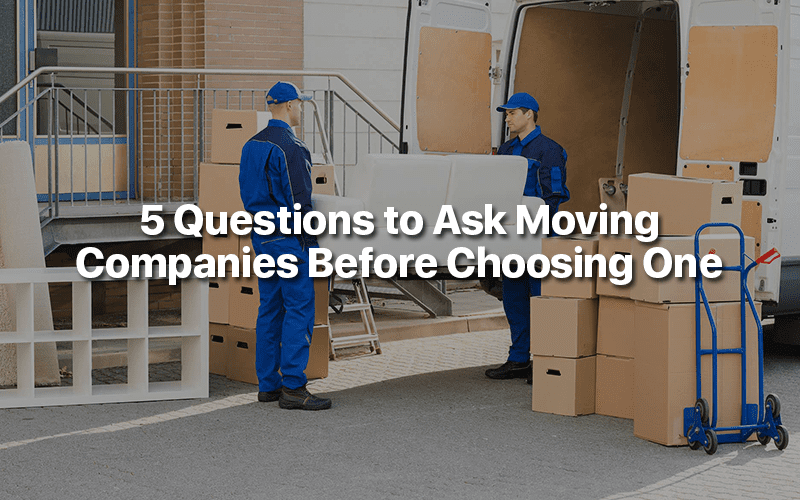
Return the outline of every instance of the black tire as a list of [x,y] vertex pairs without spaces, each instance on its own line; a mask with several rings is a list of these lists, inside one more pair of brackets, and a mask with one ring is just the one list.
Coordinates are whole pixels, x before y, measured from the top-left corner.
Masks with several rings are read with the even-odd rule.
[[775,440],[775,444],[778,450],[784,450],[788,446],[789,438],[789,433],[787,429],[783,426],[779,425],[776,429],[779,435],[779,439]]
[[772,413],[773,419],[777,419],[780,415],[781,411],[781,406],[780,401],[777,395],[773,394],[768,394],[765,399],[765,406],[767,403],[771,403],[772,409]]
[[689,442],[689,448],[692,450],[697,450],[701,447],[701,443],[698,441],[691,441],[693,442]]
[[708,455],[712,455],[716,453],[718,446],[718,441],[717,436],[715,431],[711,429],[705,430],[706,437],[708,441],[708,445],[703,447]]
[[708,425],[709,421],[710,409],[708,402],[705,398],[701,398],[696,401],[695,408],[700,411],[701,420],[704,425]]
[[765,446],[770,442],[770,436],[766,434],[762,434],[762,433],[757,431],[756,434],[757,439],[759,443]]

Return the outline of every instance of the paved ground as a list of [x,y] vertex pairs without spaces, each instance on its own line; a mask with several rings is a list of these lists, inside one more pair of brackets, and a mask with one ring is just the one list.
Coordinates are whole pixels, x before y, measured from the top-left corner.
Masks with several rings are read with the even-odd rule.
[[[772,445],[723,445],[714,457],[686,448],[667,448],[634,438],[631,421],[595,415],[573,418],[531,412],[529,387],[522,381],[491,381],[482,376],[485,366],[504,361],[508,330],[468,333],[384,343],[384,355],[349,358],[332,364],[329,378],[311,383],[312,390],[334,397],[334,409],[318,413],[285,411],[272,404],[255,403],[254,387],[211,376],[211,400],[0,410],[0,475],[4,480],[0,498],[104,499],[109,498],[491,498],[800,498],[800,433],[783,453]],[[766,388],[782,395],[784,423],[791,429],[800,430],[800,349],[771,347],[766,356]],[[174,367],[166,364],[156,368],[167,376]]]

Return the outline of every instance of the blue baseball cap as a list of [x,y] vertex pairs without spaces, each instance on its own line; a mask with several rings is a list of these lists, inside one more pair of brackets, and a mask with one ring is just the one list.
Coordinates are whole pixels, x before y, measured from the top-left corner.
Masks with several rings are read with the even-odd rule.
[[277,82],[269,91],[267,95],[267,104],[277,104],[298,99],[306,101],[313,98],[309,95],[301,94],[296,85],[286,82]]
[[521,108],[526,108],[535,112],[539,112],[539,104],[530,94],[523,92],[513,94],[505,105],[495,108],[499,112],[503,112],[507,110]]

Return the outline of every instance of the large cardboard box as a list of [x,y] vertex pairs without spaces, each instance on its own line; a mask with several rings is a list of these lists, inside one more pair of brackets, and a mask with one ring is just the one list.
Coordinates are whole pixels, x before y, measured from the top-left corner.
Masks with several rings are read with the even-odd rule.
[[200,163],[199,168],[199,194],[198,205],[204,213],[211,212],[218,216],[222,212],[226,212],[229,216],[235,212],[245,210],[241,198],[238,176],[239,176],[239,165],[225,165],[210,163]]
[[591,414],[595,412],[595,382],[596,356],[581,358],[568,358],[533,356],[532,361],[533,376],[532,407],[533,411],[572,416]]
[[598,304],[597,299],[584,299],[541,297],[532,297],[530,306],[531,316],[531,354],[539,356],[553,356],[571,358],[585,357],[595,355],[597,344],[597,322]]
[[[636,302],[635,317],[637,333],[635,345],[634,434],[638,437],[666,445],[684,445],[688,442],[684,436],[683,408],[693,407],[696,401],[695,304],[677,304],[661,305]],[[717,426],[739,425],[741,416],[741,357],[735,354],[719,354],[718,359],[718,396],[719,414]],[[741,343],[740,307],[738,302],[711,304],[711,311],[716,323],[719,349],[740,347]],[[748,311],[746,336],[747,368],[747,403],[758,404],[758,359],[756,322]],[[712,363],[709,355],[702,358],[702,393],[714,410],[712,399]],[[703,348],[711,348],[711,329],[703,307],[701,317],[701,335]]]
[[[226,269],[226,275],[209,279],[209,321],[213,323],[225,324],[229,324],[229,310],[230,284],[228,276],[230,276],[231,266],[227,264]],[[204,254],[212,255],[216,261],[219,255],[237,255],[239,250],[238,247],[238,236],[232,234],[228,231],[228,235],[211,235],[204,231],[203,235],[202,250]],[[215,227],[219,227],[219,219],[214,220]]]
[[236,164],[240,162],[242,149],[245,143],[253,136],[266,127],[271,116],[268,111],[214,109],[212,113],[211,162],[222,164]]
[[[227,375],[229,379],[258,385],[258,379],[255,368],[256,329],[243,329],[234,327],[230,329],[231,341],[228,347],[228,354]],[[304,371],[308,379],[314,379],[327,377],[328,373],[329,347],[329,325],[324,325],[314,326],[309,351],[309,359],[307,367]]]
[[[695,279],[688,276],[693,267],[690,262],[682,265],[682,278],[676,277],[675,255],[694,255],[694,236],[666,236],[652,243],[633,242],[633,259],[637,264],[633,284],[630,290],[630,295],[633,300],[655,303],[695,303]],[[735,266],[740,264],[740,240],[738,235],[705,234],[700,237],[699,252],[700,258],[710,253],[714,253],[721,257],[724,266]],[[740,276],[738,272],[724,271],[717,279],[703,278],[703,286],[709,302],[719,302],[738,301],[740,297]],[[658,279],[648,276],[644,270],[645,254],[652,248],[662,247],[670,254],[672,265],[671,272],[666,277]],[[663,258],[657,256],[652,259],[652,266],[655,271],[661,271],[666,262]],[[754,249],[754,240],[750,237],[745,237],[745,254],[752,256]],[[749,273],[748,286],[753,293],[753,273]]]
[[209,326],[209,373],[227,376],[227,365],[228,349],[230,341],[230,326],[212,323]]
[[563,254],[569,256],[572,262],[573,274],[570,278],[559,278],[549,275],[542,279],[541,286],[541,292],[543,296],[548,296],[570,298],[583,298],[590,299],[596,297],[596,281],[594,271],[591,277],[575,278],[575,263],[576,247],[580,247],[581,251],[579,255],[593,255],[597,253],[598,243],[597,236],[588,238],[566,238],[556,237],[542,239],[542,254],[552,260],[553,256]]
[[[639,211],[659,212],[659,235],[693,235],[702,224],[709,222],[729,222],[737,225],[741,225],[743,185],[738,182],[704,179],[687,178],[658,174],[645,173],[629,175],[628,182],[627,210],[635,216]],[[706,232],[729,232],[731,228],[719,229],[710,228]]]
[[628,299],[600,296],[598,306],[597,335],[597,353],[616,357],[633,358],[635,352],[634,347],[635,333],[634,310],[635,302]]
[[[604,256],[607,263],[615,255],[631,255],[634,237],[630,235],[600,235],[598,238],[598,253]],[[597,276],[596,285],[596,295],[613,297],[630,298],[630,291],[633,281],[625,285],[617,285],[612,282],[613,276],[608,272],[605,278]],[[635,274],[636,267],[636,263],[632,263],[628,271]],[[618,267],[621,271],[624,267],[620,265]]]
[[596,364],[596,406],[595,413],[608,416],[629,419],[634,418],[634,389],[635,359],[602,355],[598,354]]

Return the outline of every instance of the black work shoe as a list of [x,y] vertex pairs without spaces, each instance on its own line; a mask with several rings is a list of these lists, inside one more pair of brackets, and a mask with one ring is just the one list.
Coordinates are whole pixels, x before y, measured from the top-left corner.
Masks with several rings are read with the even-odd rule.
[[258,402],[273,402],[278,401],[282,392],[281,387],[272,391],[265,391],[267,392],[260,391],[258,394]]
[[486,376],[493,379],[503,379],[526,378],[530,376],[532,372],[532,367],[531,362],[523,363],[525,362],[516,362],[508,361],[497,368],[489,369],[485,371]]
[[318,397],[311,394],[306,388],[306,385],[296,389],[289,389],[283,386],[279,401],[279,407],[283,409],[321,410],[329,409],[332,405],[331,399]]
[[528,385],[532,385],[532,373],[528,375],[526,382]]

